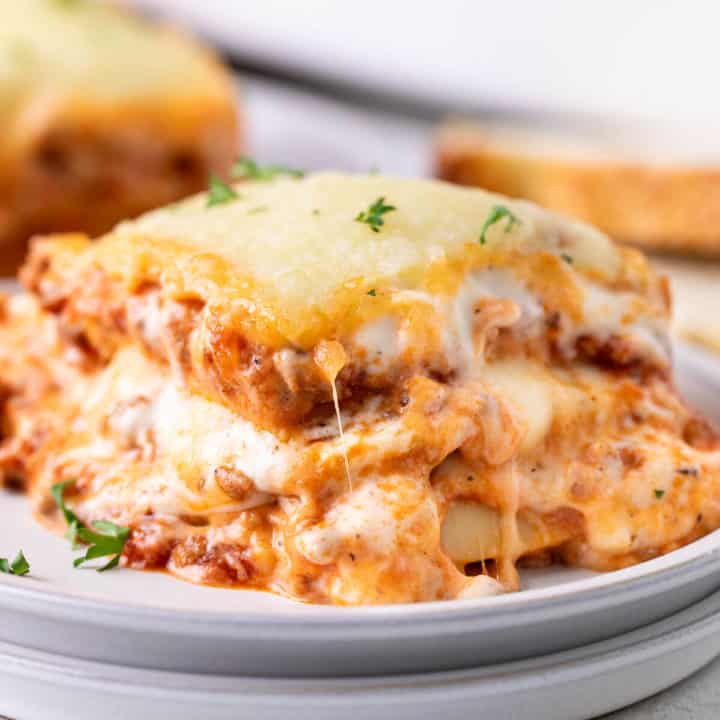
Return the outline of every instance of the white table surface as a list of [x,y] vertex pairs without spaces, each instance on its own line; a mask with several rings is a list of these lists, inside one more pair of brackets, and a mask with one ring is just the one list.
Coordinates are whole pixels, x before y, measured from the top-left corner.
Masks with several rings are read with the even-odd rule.
[[[628,708],[602,717],[596,720],[716,720],[720,715],[720,658],[690,678],[663,692]],[[13,720],[4,716],[0,716],[0,720]],[[57,720],[62,720],[60,715]]]
[[720,658],[688,679],[661,693],[624,710],[603,717],[602,720],[716,720],[720,715]]

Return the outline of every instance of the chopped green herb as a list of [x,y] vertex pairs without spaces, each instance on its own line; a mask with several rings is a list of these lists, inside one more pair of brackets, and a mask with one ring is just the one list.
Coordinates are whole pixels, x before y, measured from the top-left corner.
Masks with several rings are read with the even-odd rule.
[[366,211],[362,211],[355,217],[355,221],[365,223],[369,225],[372,231],[377,233],[384,224],[384,220],[383,215],[396,210],[395,206],[385,204],[385,197],[379,197]]
[[304,171],[292,168],[282,165],[270,165],[263,167],[259,166],[255,161],[247,157],[243,157],[236,161],[231,172],[233,178],[240,179],[244,178],[253,180],[266,181],[274,179],[279,176],[287,176],[300,179],[305,175]]
[[496,205],[491,208],[482,227],[479,239],[480,244],[485,244],[487,231],[493,225],[507,218],[505,229],[505,233],[510,232],[513,226],[521,222],[506,206]]
[[209,187],[206,206],[209,208],[231,202],[238,199],[239,195],[232,187],[225,183],[215,175],[211,174],[209,181]]
[[23,576],[29,573],[30,569],[30,565],[24,555],[22,550],[20,550],[14,560],[11,562],[4,558],[0,558],[0,572],[19,576]]
[[367,292],[367,295],[374,297],[378,294],[377,293],[376,289],[373,288]]
[[76,549],[78,544],[77,536],[77,532],[82,523],[72,510],[67,507],[64,500],[64,490],[70,485],[74,484],[74,480],[70,480],[64,482],[58,483],[52,486],[51,493],[57,505],[64,517],[68,527],[65,536],[70,542],[73,548]]
[[566,263],[571,264],[573,263],[573,257],[566,253],[561,253],[561,257]]
[[660,499],[664,496],[665,492],[664,490],[660,489],[655,489],[654,492],[656,499]]
[[368,174],[371,175],[376,175],[380,173],[380,168],[376,165],[374,165],[369,169]]
[[268,206],[259,206],[248,210],[247,214],[250,215],[258,214],[263,213],[268,211]]
[[119,564],[121,555],[130,533],[129,529],[115,524],[109,521],[100,520],[93,523],[96,532],[85,527],[80,527],[77,532],[79,540],[89,546],[84,556],[75,559],[73,564],[76,568],[89,560],[113,556],[106,564],[97,570],[100,572],[114,568]]
[[103,557],[112,556],[110,560],[97,570],[100,572],[114,568],[118,565],[121,555],[130,533],[129,529],[105,520],[99,520],[93,523],[94,530],[89,528],[82,523],[72,510],[67,507],[64,500],[64,492],[67,486],[75,482],[71,480],[52,485],[51,492],[68,525],[66,536],[71,543],[74,549],[80,544],[89,546],[84,556],[75,559],[73,564],[76,568],[90,560]]
[[320,210],[316,208],[317,209],[313,209],[312,214],[316,216],[319,215],[320,215]]

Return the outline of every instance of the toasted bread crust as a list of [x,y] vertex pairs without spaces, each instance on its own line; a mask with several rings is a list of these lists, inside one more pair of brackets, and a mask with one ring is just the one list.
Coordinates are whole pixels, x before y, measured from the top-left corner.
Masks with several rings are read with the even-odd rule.
[[712,255],[720,255],[720,168],[646,164],[636,161],[583,159],[535,153],[502,141],[480,127],[470,128],[466,125],[448,124],[437,133],[434,148],[435,176],[464,185],[476,186],[515,197],[524,198],[591,223],[617,239],[646,247]]

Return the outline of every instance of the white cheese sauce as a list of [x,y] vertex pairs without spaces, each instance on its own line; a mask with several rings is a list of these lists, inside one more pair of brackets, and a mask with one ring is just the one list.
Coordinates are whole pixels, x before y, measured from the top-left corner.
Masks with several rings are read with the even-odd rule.
[[404,344],[401,337],[397,318],[390,316],[386,316],[364,325],[355,334],[353,338],[353,344],[363,348],[367,354],[366,363],[367,372],[371,374],[386,372],[390,365],[400,357]]
[[397,530],[397,522],[387,504],[387,493],[381,491],[373,481],[364,483],[346,496],[326,513],[322,524],[304,531],[296,537],[296,547],[310,561],[320,565],[332,563],[338,555],[344,543],[350,541],[353,545],[362,541],[371,547],[376,553],[389,555],[395,551]]
[[638,312],[638,305],[641,301],[635,293],[611,291],[578,275],[574,279],[583,292],[583,323],[575,328],[568,328],[562,344],[569,350],[579,335],[586,334],[596,337],[602,341],[614,335],[628,339],[642,354],[662,363],[669,363],[671,349],[666,319],[659,313],[655,316],[645,308]]
[[153,404],[155,435],[159,451],[184,462],[190,457],[204,481],[203,485],[205,493],[216,486],[214,474],[216,468],[223,465],[238,469],[252,479],[258,489],[267,493],[280,493],[295,452],[292,444],[280,442],[272,433],[258,429],[251,423],[242,419],[224,406],[190,395],[171,383],[158,395]]
[[481,299],[498,299],[511,300],[517,306],[518,314],[515,319],[507,318],[516,332],[532,336],[538,335],[542,330],[543,309],[538,301],[513,275],[511,271],[503,269],[488,269],[478,272],[469,274],[460,287],[444,314],[451,322],[447,323],[445,333],[445,344],[448,355],[456,359],[456,366],[467,372],[471,372],[478,361],[475,334],[476,309]]

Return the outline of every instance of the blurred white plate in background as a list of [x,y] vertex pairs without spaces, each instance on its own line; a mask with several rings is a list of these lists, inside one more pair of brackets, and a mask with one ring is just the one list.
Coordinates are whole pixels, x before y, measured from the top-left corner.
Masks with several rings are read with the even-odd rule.
[[[439,2],[368,0],[357,2],[330,0],[264,0],[260,2],[177,0],[126,0],[134,4],[182,22],[229,50],[237,58],[262,66],[428,103],[446,110],[505,111],[620,120],[652,118],[654,123],[684,128],[690,125],[713,129],[720,120],[720,96],[708,86],[710,69],[720,66],[720,45],[716,39],[720,20],[720,3],[676,0],[659,3],[653,0],[588,2],[505,0],[446,0]],[[720,149],[720,144],[709,135],[686,134],[684,141]]]

